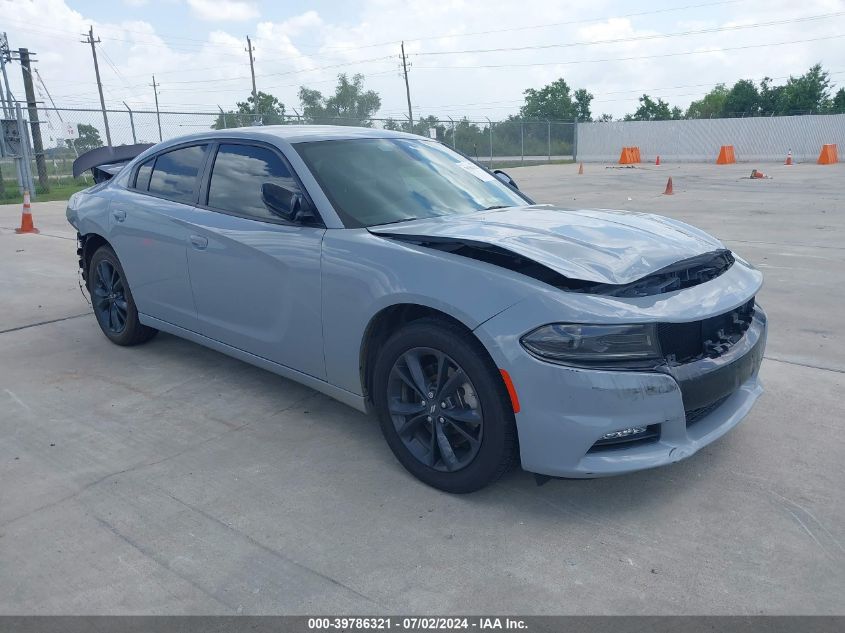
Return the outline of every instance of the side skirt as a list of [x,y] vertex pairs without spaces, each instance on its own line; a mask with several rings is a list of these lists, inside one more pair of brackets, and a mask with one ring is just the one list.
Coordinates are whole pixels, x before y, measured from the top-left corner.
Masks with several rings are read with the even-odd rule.
[[139,320],[143,324],[188,340],[276,374],[293,381],[297,382],[326,395],[364,413],[368,413],[367,407],[364,397],[345,390],[317,378],[255,355],[194,332],[144,314],[139,313]]

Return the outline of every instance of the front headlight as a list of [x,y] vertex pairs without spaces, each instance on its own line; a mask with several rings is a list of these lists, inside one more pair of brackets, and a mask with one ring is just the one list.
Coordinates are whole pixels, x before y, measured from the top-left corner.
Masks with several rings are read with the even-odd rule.
[[557,323],[539,327],[521,338],[522,345],[531,353],[543,359],[564,364],[595,367],[631,364],[640,365],[661,359],[655,324],[606,325],[571,324]]

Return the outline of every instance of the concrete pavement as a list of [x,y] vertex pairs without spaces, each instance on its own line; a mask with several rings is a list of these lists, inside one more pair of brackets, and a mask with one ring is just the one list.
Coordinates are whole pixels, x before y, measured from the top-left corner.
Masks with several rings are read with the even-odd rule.
[[[843,613],[842,588],[845,584],[845,507],[842,428],[845,367],[842,332],[845,271],[845,167],[796,166],[789,171],[756,166],[776,176],[770,181],[741,181],[752,166],[684,166],[622,170],[588,164],[580,177],[576,165],[508,169],[523,189],[542,202],[648,210],[684,219],[716,234],[767,274],[761,298],[773,325],[762,373],[767,391],[746,421],[718,442],[678,465],[623,477],[585,481],[554,481],[538,489],[532,477],[518,470],[478,494],[452,497],[419,484],[396,463],[373,420],[302,386],[166,334],[139,348],[118,348],[103,338],[78,287],[73,232],[64,222],[61,202],[32,206],[41,235],[14,235],[19,207],[0,208],[0,614],[370,613],[669,614]],[[661,196],[668,174],[674,176],[675,196]]]

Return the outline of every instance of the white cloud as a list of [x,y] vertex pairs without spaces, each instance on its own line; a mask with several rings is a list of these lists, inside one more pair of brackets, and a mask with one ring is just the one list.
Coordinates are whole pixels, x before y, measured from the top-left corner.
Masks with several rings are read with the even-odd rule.
[[[361,6],[340,20],[329,10],[309,10],[250,26],[256,51],[257,89],[275,94],[289,109],[298,108],[298,88],[303,85],[331,93],[338,73],[364,73],[366,86],[382,96],[382,116],[405,117],[405,87],[399,70],[399,40],[404,38],[411,62],[410,79],[414,114],[500,120],[517,111],[525,88],[538,88],[563,76],[572,88],[586,88],[595,95],[593,114],[608,112],[618,117],[634,110],[643,91],[684,108],[720,81],[731,85],[740,78],[781,77],[802,74],[818,60],[830,71],[837,87],[845,85],[845,59],[841,40],[833,39],[787,45],[691,55],[675,55],[680,52],[826,37],[843,33],[845,17],[702,35],[517,51],[423,55],[430,53],[609,40],[783,19],[845,10],[844,0],[805,0],[799,11],[790,0],[772,0],[771,4],[745,3],[654,16],[591,20],[638,10],[601,0],[582,9],[550,0],[522,0],[518,3],[478,3],[467,0],[362,0]],[[38,53],[38,69],[59,106],[95,108],[99,106],[90,48],[79,43],[79,35],[94,24],[107,105],[122,109],[124,100],[135,109],[153,108],[152,73],[159,84],[162,109],[212,112],[246,99],[251,89],[243,24],[211,23],[205,31],[180,34],[168,16],[168,4],[144,14],[146,20],[105,22],[71,9],[65,0],[36,0],[16,4],[16,12],[5,25],[12,48],[26,46]],[[155,116],[137,116],[139,138],[150,139]],[[19,68],[14,64],[8,69],[16,97],[23,93]],[[110,121],[116,133],[129,134],[129,118],[116,115]],[[74,115],[78,120],[97,123],[96,112]]]
[[238,0],[187,0],[188,4],[196,16],[203,20],[210,21],[245,21],[259,16],[259,12],[257,7],[253,2],[249,2]]

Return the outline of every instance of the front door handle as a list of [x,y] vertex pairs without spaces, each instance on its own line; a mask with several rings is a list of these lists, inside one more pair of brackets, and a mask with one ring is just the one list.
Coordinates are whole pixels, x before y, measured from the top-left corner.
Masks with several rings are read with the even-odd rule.
[[121,209],[116,209],[112,211],[113,218],[118,222],[123,222],[126,217],[126,211]]
[[198,250],[203,250],[207,248],[208,244],[208,240],[206,237],[195,235],[191,235],[189,239],[193,247]]

